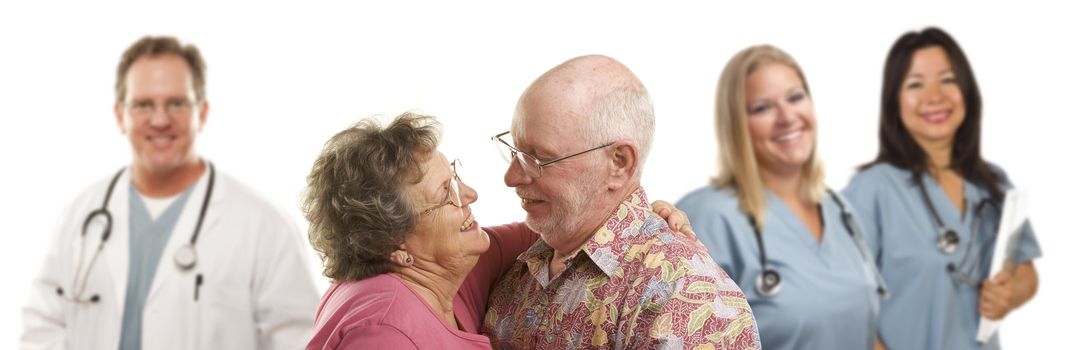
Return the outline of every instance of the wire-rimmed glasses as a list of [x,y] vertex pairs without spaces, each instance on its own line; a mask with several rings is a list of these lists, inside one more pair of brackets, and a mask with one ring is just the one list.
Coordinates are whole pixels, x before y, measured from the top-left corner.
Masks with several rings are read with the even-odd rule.
[[535,157],[516,148],[502,138],[510,133],[510,131],[506,131],[496,135],[491,138],[495,143],[500,154],[506,162],[510,163],[518,159],[520,166],[527,174],[533,178],[540,178],[543,174],[543,168],[564,160],[610,146],[615,142],[610,142],[579,152],[547,161],[543,161]]
[[161,107],[157,107],[156,103],[150,100],[139,100],[126,104],[126,108],[133,117],[143,118],[156,114],[157,108],[162,108],[167,115],[174,117],[182,117],[190,115],[194,107],[194,102],[187,99],[175,98],[166,101]]
[[462,200],[461,183],[462,181],[458,175],[458,169],[462,164],[459,159],[455,159],[450,164],[451,166],[452,176],[449,181],[449,190],[446,196],[442,202],[427,209],[421,212],[420,215],[425,215],[437,209],[450,204],[459,207],[463,206]]

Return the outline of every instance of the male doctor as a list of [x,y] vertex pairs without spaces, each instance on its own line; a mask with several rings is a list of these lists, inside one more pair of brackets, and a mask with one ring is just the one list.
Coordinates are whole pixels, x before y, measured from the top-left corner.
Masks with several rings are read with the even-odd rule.
[[319,294],[313,285],[302,240],[293,222],[244,185],[220,171],[197,154],[194,141],[207,120],[209,105],[205,98],[205,66],[197,48],[170,37],[145,37],[129,47],[122,57],[117,72],[115,114],[119,129],[127,136],[132,147],[132,164],[87,189],[72,203],[59,226],[23,311],[22,349],[301,349],[308,341]]

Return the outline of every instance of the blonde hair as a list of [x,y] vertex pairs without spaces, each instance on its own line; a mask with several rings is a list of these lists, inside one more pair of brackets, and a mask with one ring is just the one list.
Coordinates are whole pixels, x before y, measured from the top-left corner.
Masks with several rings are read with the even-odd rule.
[[[740,208],[754,218],[757,227],[762,228],[764,224],[764,213],[767,205],[764,193],[764,185],[758,171],[758,166],[747,123],[748,115],[746,105],[745,86],[747,77],[762,67],[772,63],[785,65],[793,69],[800,78],[806,93],[811,96],[807,82],[803,72],[793,57],[776,47],[769,45],[759,45],[747,48],[734,55],[722,71],[717,87],[716,100],[715,119],[720,167],[719,173],[712,180],[713,185],[721,187],[729,186],[735,188]],[[801,188],[804,199],[816,203],[820,202],[825,194],[824,169],[813,144],[812,155],[802,168]]]

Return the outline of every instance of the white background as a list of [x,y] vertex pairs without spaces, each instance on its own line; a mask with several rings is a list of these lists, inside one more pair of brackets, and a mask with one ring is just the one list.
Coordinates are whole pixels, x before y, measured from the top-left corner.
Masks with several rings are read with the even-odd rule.
[[1014,182],[1032,191],[1031,216],[1046,255],[1037,264],[1042,280],[1037,298],[1010,316],[1001,333],[1008,349],[1053,344],[1062,308],[1055,297],[1067,294],[1062,277],[1063,209],[1063,158],[1065,57],[1063,10],[1048,5],[1019,1],[998,5],[897,1],[881,5],[843,3],[782,3],[694,5],[667,3],[568,2],[523,4],[438,2],[353,5],[305,1],[297,7],[257,3],[223,4],[188,1],[167,3],[13,2],[0,3],[0,159],[0,213],[5,229],[0,260],[6,282],[0,290],[0,343],[15,344],[21,327],[19,309],[63,207],[78,193],[130,161],[129,147],[112,117],[114,70],[122,50],[144,34],[172,34],[199,46],[208,63],[207,90],[212,109],[199,143],[201,153],[284,208],[305,228],[297,202],[311,163],[329,136],[367,115],[393,116],[411,108],[439,117],[445,126],[444,154],[464,159],[463,179],[481,192],[473,210],[484,225],[524,219],[515,195],[501,183],[505,167],[488,137],[509,128],[514,104],[525,87],[542,72],[571,57],[592,53],[607,54],[627,64],[646,84],[656,105],[658,131],[643,181],[651,197],[673,201],[706,182],[714,171],[713,96],[718,74],[731,55],[750,44],[772,43],[795,55],[808,76],[820,125],[819,151],[828,164],[828,181],[834,189],[844,186],[856,166],[875,157],[881,69],[890,44],[905,31],[937,24],[955,36],[970,58],[984,97],[984,157],[1006,168]]

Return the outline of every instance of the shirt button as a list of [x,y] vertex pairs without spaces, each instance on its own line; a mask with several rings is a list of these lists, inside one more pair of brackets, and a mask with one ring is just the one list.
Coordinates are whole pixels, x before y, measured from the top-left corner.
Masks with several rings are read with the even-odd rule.
[[955,272],[956,271],[956,267],[954,263],[950,263],[946,266],[946,270],[951,273]]

